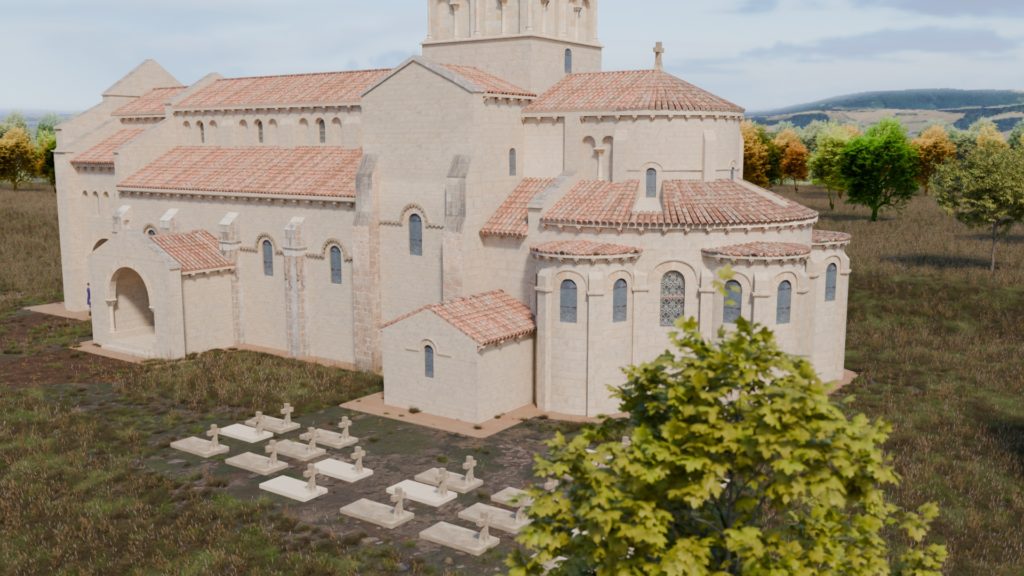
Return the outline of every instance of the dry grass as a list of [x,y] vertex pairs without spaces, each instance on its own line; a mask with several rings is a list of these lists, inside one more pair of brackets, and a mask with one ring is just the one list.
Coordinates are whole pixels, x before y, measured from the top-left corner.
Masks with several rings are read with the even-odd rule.
[[61,266],[59,256],[59,237],[56,224],[57,216],[56,197],[47,184],[31,184],[16,192],[11,191],[8,184],[4,183],[0,185],[0,262],[2,268],[0,275],[0,313],[23,306],[62,300]]
[[830,214],[823,194],[785,194],[823,212],[820,227],[854,233],[850,252],[853,263],[847,365],[862,375],[848,391],[857,397],[853,409],[892,422],[896,430],[887,448],[905,482],[894,496],[903,505],[913,507],[927,501],[938,501],[943,511],[934,533],[950,547],[949,574],[1019,575],[1024,564],[1024,374],[1022,326],[1024,319],[1024,237],[1020,228],[1000,250],[1000,268],[994,276],[987,272],[988,242],[941,212],[930,197],[918,197],[903,213],[889,213],[883,222],[869,223],[866,210],[842,206]]

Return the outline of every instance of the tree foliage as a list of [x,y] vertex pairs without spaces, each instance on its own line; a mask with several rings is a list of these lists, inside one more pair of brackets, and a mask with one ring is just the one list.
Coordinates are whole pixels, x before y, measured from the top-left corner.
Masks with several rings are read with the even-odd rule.
[[0,124],[0,137],[2,137],[9,131],[18,127],[28,133],[28,125],[26,119],[21,113],[15,112],[10,112]]
[[810,159],[809,166],[813,183],[825,187],[828,195],[830,208],[835,209],[835,195],[841,197],[847,187],[840,171],[842,154],[850,140],[859,135],[859,130],[854,126],[831,123],[818,131],[815,152]]
[[918,157],[913,147],[909,144],[905,130],[897,120],[887,119],[870,128],[865,134],[851,140],[842,153],[840,172],[847,186],[848,202],[867,207],[871,210],[871,221],[877,221],[879,211],[886,207],[898,208],[910,200],[917,190]]
[[[549,456],[537,456],[535,470],[539,477],[561,482],[550,491],[534,490],[529,525],[518,538],[527,551],[515,553],[508,561],[514,575],[540,574],[553,565],[549,574],[742,576],[797,575],[871,575],[939,576],[947,554],[943,546],[926,543],[930,522],[938,516],[937,506],[928,503],[915,512],[904,511],[888,501],[885,490],[900,482],[882,448],[891,427],[859,415],[849,418],[829,399],[828,390],[807,361],[781,352],[771,332],[741,320],[733,333],[721,332],[718,340],[705,340],[691,319],[672,338],[676,352],[667,352],[654,362],[627,369],[628,383],[617,393],[627,418],[589,426],[571,440],[559,435],[549,442]],[[899,551],[884,535],[903,534]]]
[[36,171],[38,175],[46,179],[55,190],[55,184],[56,182],[54,152],[57,144],[56,134],[52,131],[47,131],[39,130],[37,134],[36,147],[37,145],[37,164]]
[[918,185],[925,190],[926,194],[930,192],[930,181],[939,165],[956,156],[957,148],[951,140],[947,131],[944,127],[937,125],[932,125],[911,142],[918,155]]
[[968,226],[989,228],[991,235],[991,258],[990,269],[993,273],[996,268],[996,251],[999,238],[1009,232],[1013,225],[1024,221],[1024,148],[1011,149],[994,141],[989,141],[976,147],[966,158],[939,166],[932,179],[937,201],[946,211]]
[[1011,131],[1008,137],[1008,141],[1011,147],[1016,149],[1020,148],[1024,148],[1024,120],[1020,120]]
[[767,187],[771,184],[769,177],[771,170],[771,153],[762,127],[751,121],[744,121],[741,126],[741,131],[744,143],[744,179],[758,186]]
[[19,127],[15,127],[7,130],[5,134],[0,139],[0,180],[10,182],[13,189],[17,190],[20,184],[29,180],[36,172],[38,168],[37,161],[38,155],[35,147],[26,130]]
[[781,177],[791,179],[794,185],[794,189],[798,190],[797,182],[808,179],[809,172],[808,164],[810,155],[808,149],[795,129],[790,128],[779,132],[774,139],[774,144],[780,151],[780,165]]
[[1004,148],[1008,147],[1006,139],[995,123],[987,119],[983,119],[976,122],[970,127],[969,132],[973,135],[975,145],[979,147],[1000,148]]

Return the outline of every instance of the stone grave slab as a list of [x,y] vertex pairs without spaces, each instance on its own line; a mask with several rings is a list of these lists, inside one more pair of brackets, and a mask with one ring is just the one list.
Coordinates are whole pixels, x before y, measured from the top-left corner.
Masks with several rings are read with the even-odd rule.
[[256,443],[271,439],[275,435],[271,432],[266,430],[262,433],[258,433],[256,429],[247,425],[241,424],[232,424],[220,430],[220,434],[226,437],[248,443]]
[[215,444],[214,442],[196,437],[191,437],[176,441],[170,444],[171,448],[203,458],[209,458],[228,453],[230,449],[225,445]]
[[311,448],[306,444],[301,443],[289,440],[284,440],[277,443],[278,455],[304,462],[326,455],[326,450],[322,448]]
[[[467,483],[465,475],[452,472],[448,472],[448,488],[460,494],[466,494],[478,488],[483,485],[483,480],[476,478]],[[415,476],[414,479],[418,482],[437,487],[440,482],[441,468],[433,468]]]
[[458,526],[445,522],[440,522],[424,530],[419,535],[421,539],[466,553],[475,556],[480,556],[485,552],[499,545],[500,539],[493,536],[485,535],[482,539],[480,533],[474,530]]
[[517,508],[521,506],[532,506],[533,500],[526,491],[512,487],[508,487],[490,496],[491,500],[496,503],[506,507]]
[[517,534],[525,527],[530,524],[530,520],[524,517],[520,517],[518,513],[481,503],[477,503],[459,512],[458,517],[463,520],[478,524],[482,523],[485,515],[489,515],[490,526],[498,530],[513,534]]
[[404,492],[407,499],[413,501],[432,507],[439,507],[456,499],[459,495],[453,491],[449,491],[447,495],[441,496],[435,487],[411,480],[406,480],[397,484],[387,488],[387,493],[392,496],[397,488],[401,488]]
[[311,491],[307,482],[286,476],[280,476],[259,484],[260,489],[280,496],[301,502],[308,502],[316,498],[327,494],[328,488],[318,486]]
[[[278,434],[285,434],[297,430],[301,427],[300,423],[287,421],[283,419],[264,415],[263,418],[263,425],[266,430]],[[251,427],[255,427],[257,423],[257,418],[253,417],[245,421],[245,424]]]
[[[317,429],[317,435],[316,439],[317,443],[335,449],[344,449],[358,444],[359,438],[352,436],[345,437],[343,434],[323,429]],[[307,432],[301,434],[299,438],[303,441],[308,441],[311,435]]]
[[367,478],[373,475],[373,470],[364,467],[362,471],[358,471],[355,464],[343,462],[335,459],[327,459],[316,463],[315,465],[318,472],[323,475],[350,483],[353,483]]
[[361,499],[340,509],[341,514],[388,529],[394,529],[414,519],[415,514],[408,511],[403,511],[396,516],[394,507],[386,504],[376,502],[366,499]]
[[225,461],[228,465],[260,475],[267,476],[278,473],[289,467],[288,464],[279,460],[275,463],[268,457],[249,452],[248,452],[229,458]]

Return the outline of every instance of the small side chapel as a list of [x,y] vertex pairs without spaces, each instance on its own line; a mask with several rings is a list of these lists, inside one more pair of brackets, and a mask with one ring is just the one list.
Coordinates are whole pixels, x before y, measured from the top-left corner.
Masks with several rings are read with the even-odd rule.
[[[322,360],[384,374],[385,403],[478,424],[531,403],[552,413],[593,416],[617,411],[607,387],[624,381],[620,367],[653,359],[666,349],[675,321],[692,316],[709,338],[743,317],[773,328],[785,350],[809,359],[825,381],[843,377],[849,280],[848,235],[817,229],[818,213],[743,180],[742,108],[664,71],[660,42],[651,69],[603,72],[596,0],[427,0],[427,33],[421,53],[390,69],[236,78],[212,74],[185,86],[154,61],[146,61],[106,91],[96,106],[59,126],[56,159],[65,307],[74,311],[91,310],[95,341],[104,348],[145,358],[172,359],[217,348],[246,347],[309,360]],[[713,285],[726,266],[735,273],[723,297]]]

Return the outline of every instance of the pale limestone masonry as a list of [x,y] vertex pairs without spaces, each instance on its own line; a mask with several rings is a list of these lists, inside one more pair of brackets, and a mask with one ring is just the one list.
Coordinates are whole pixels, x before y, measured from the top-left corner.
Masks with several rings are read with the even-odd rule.
[[[742,108],[663,72],[659,46],[652,69],[602,73],[597,0],[427,0],[428,26],[422,52],[393,69],[229,79],[213,74],[185,87],[155,62],[146,61],[104,93],[100,104],[59,126],[56,162],[65,305],[74,312],[91,308],[95,341],[104,347],[142,357],[171,359],[212,349],[247,346],[384,373],[385,402],[477,424],[532,403],[549,412],[593,416],[617,411],[607,386],[623,383],[622,366],[651,360],[665,350],[675,317],[693,317],[709,338],[732,326],[727,315],[736,313],[774,329],[784,349],[809,359],[825,380],[843,376],[850,262],[845,252],[849,236],[815,230],[817,213],[743,182]],[[714,286],[725,268],[732,269],[739,302],[729,302]]]

